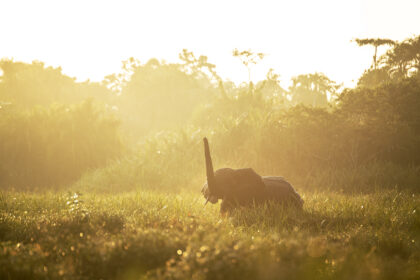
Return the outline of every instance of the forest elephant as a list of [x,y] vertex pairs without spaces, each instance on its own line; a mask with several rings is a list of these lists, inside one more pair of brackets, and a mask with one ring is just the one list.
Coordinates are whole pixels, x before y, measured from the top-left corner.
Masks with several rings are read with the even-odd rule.
[[288,205],[292,205],[300,209],[303,207],[303,200],[290,183],[286,181],[283,177],[275,176],[260,176],[251,168],[236,169],[226,168],[219,169],[214,172],[207,138],[203,138],[204,145],[207,181],[204,185],[202,192],[207,202],[217,203],[219,199],[222,199],[220,211],[223,214],[239,206],[249,206],[263,203],[267,201],[272,201],[284,203]]

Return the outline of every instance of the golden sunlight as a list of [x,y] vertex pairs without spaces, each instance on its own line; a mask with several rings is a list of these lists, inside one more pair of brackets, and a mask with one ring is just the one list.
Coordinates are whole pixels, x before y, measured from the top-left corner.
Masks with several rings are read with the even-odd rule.
[[0,9],[0,279],[212,279],[273,280],[340,279],[394,280],[420,279],[420,15],[420,1],[416,0],[90,0],[1,0]]

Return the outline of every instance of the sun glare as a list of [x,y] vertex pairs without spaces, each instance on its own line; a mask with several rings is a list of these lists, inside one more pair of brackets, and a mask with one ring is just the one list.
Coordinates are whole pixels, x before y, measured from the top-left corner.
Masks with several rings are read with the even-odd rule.
[[[209,61],[217,65],[217,70],[224,78],[239,83],[247,80],[247,71],[230,55],[234,48],[247,49],[268,54],[264,60],[252,69],[252,81],[262,80],[271,67],[280,74],[285,84],[291,77],[303,73],[322,72],[336,81],[351,85],[370,64],[372,51],[367,48],[359,48],[350,41],[356,37],[386,35],[394,39],[402,39],[415,33],[415,26],[420,26],[418,16],[407,17],[401,14],[392,15],[394,28],[389,29],[390,24],[384,16],[394,10],[395,3],[391,1],[336,1],[332,0],[318,1],[214,1],[208,2],[183,0],[179,1],[35,1],[2,1],[0,8],[6,12],[0,19],[3,37],[0,52],[1,56],[28,62],[35,60],[44,61],[47,65],[62,66],[63,72],[80,80],[90,79],[98,82],[106,75],[118,72],[124,59],[135,57],[146,63],[151,57],[178,63],[178,55],[184,48],[209,57]],[[420,8],[416,1],[405,0],[397,5],[413,12]],[[387,33],[384,29],[399,31]],[[414,8],[407,9],[408,4]]]

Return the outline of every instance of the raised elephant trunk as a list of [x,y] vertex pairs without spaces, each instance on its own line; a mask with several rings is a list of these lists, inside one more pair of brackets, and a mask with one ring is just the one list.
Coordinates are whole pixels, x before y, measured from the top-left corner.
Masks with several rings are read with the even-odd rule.
[[207,183],[209,191],[212,194],[214,194],[215,190],[215,178],[210,151],[208,141],[206,137],[203,139],[204,143],[205,159],[206,163],[206,167]]

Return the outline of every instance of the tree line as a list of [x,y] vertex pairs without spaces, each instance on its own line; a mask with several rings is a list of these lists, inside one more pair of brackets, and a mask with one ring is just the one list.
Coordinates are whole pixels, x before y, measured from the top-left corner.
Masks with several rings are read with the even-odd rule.
[[[133,58],[123,61],[121,71],[106,77],[100,82],[79,82],[63,74],[60,68],[47,67],[41,62],[25,63],[4,59],[0,61],[0,159],[0,186],[5,187],[28,187],[66,184],[75,180],[88,170],[104,166],[110,161],[131,153],[139,139],[148,139],[157,132],[192,127],[214,135],[214,141],[224,153],[224,161],[251,162],[262,169],[274,165],[283,170],[305,171],[317,167],[346,167],[382,162],[392,162],[399,165],[420,164],[420,35],[400,42],[383,39],[355,39],[360,46],[372,45],[374,49],[372,66],[363,73],[355,88],[344,88],[321,73],[308,73],[294,77],[288,90],[282,87],[279,75],[271,68],[263,80],[255,84],[250,81],[237,85],[217,75],[216,66],[205,56],[198,56],[185,49],[180,54],[180,63],[167,63],[153,58],[144,64]],[[262,53],[234,50],[232,54],[240,59],[251,77],[252,65],[265,57]],[[383,56],[377,58],[377,49],[385,44],[389,48]],[[166,138],[153,137],[154,141],[167,141]],[[170,153],[174,158],[182,155]]]

